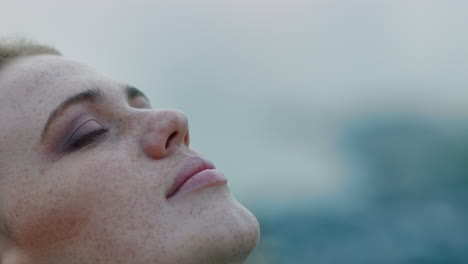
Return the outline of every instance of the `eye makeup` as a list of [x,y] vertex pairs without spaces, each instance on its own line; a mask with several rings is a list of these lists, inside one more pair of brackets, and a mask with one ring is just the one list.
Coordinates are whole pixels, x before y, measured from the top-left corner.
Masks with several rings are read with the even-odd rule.
[[80,149],[96,141],[102,137],[109,129],[104,128],[94,119],[90,119],[78,127],[74,132],[68,139],[64,144],[62,152],[66,154]]
[[78,93],[74,95],[70,96],[61,103],[51,112],[47,121],[44,127],[41,138],[43,139],[51,123],[62,114],[69,108],[75,105],[78,105],[82,103],[93,103],[97,102],[102,103],[106,100],[103,92],[98,88],[93,88],[95,89],[86,90]]
[[[105,138],[109,131],[110,121],[107,119],[114,115],[109,102],[113,102],[100,89],[96,88],[90,90],[86,90],[69,97],[56,108],[52,112],[47,121],[41,137],[41,141],[44,146],[46,156],[53,160],[58,160],[63,156],[91,145]],[[140,109],[152,109],[148,99],[142,92],[135,88],[130,86],[125,86],[124,91],[128,106]]]
[[44,143],[46,151],[46,155],[52,159],[56,160],[69,153],[76,151],[89,145],[103,138],[109,130],[99,121],[99,116],[96,112],[92,110],[91,106],[81,105],[77,105],[67,110],[61,117],[54,122],[47,134]]

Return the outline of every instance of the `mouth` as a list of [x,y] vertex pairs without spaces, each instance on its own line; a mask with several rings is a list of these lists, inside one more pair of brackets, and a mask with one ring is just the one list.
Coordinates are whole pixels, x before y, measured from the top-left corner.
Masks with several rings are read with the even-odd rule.
[[196,156],[190,158],[181,166],[171,187],[167,193],[166,198],[169,199],[177,195],[181,195],[183,193],[191,192],[205,187],[217,185],[226,184],[227,180],[223,174],[217,170],[212,162],[200,156]]

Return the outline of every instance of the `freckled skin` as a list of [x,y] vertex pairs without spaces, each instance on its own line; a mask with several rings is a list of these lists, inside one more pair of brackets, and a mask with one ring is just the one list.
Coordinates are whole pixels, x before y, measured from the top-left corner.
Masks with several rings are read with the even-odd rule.
[[[242,263],[254,248],[258,240],[259,230],[256,218],[233,198],[227,185],[212,186],[194,191],[183,196],[168,200],[165,196],[175,177],[177,169],[191,156],[201,155],[189,147],[187,117],[178,110],[154,109],[142,109],[127,101],[119,83],[99,74],[87,67],[62,57],[44,55],[17,59],[0,70],[0,117],[2,125],[0,129],[0,158],[2,173],[0,188],[0,215],[4,217],[14,237],[14,241],[0,243],[0,264],[58,264],[91,263],[161,264]],[[44,144],[41,140],[42,128],[50,112],[64,99],[91,87],[98,87],[105,93],[107,101],[105,105],[95,106],[75,106],[65,114],[69,119],[78,113],[87,113],[110,131],[102,139],[72,153],[57,155],[58,150],[51,147],[62,134],[59,128],[52,129],[57,136],[47,136]],[[65,118],[57,122],[56,127],[67,122]],[[172,139],[167,140],[173,132],[177,132]],[[140,97],[138,106],[143,105]]]

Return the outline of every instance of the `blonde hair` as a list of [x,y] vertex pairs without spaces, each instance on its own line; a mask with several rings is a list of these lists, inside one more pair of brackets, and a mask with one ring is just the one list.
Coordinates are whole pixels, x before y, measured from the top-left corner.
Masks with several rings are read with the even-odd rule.
[[51,46],[45,45],[40,44],[33,40],[22,37],[2,37],[0,40],[0,68],[7,62],[15,58],[26,56],[46,54],[55,55],[62,55],[60,51]]

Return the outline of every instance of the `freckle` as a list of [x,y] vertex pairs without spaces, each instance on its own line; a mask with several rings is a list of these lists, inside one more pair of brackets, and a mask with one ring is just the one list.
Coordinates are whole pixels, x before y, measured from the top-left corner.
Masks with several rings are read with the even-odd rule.
[[40,175],[43,176],[45,173],[45,169],[41,169],[40,171]]

